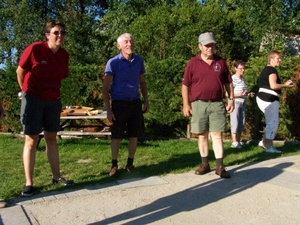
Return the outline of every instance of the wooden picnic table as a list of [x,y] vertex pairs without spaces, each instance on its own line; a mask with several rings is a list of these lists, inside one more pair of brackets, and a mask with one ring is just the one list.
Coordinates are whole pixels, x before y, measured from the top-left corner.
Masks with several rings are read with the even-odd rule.
[[[111,133],[109,128],[109,124],[106,123],[108,122],[104,122],[107,118],[107,113],[108,112],[100,110],[97,114],[92,115],[88,115],[85,113],[80,113],[76,110],[73,114],[71,113],[64,114],[62,113],[60,117],[61,122],[60,126],[60,130],[57,134],[57,135],[61,140],[61,136],[107,136],[110,138]],[[44,132],[40,133],[38,142],[37,147],[38,147],[41,140],[44,136]]]

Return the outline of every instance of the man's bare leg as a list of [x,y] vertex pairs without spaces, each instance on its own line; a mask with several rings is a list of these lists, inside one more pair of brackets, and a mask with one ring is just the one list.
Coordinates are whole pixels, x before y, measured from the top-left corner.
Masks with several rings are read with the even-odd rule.
[[56,132],[52,132],[44,131],[44,136],[46,144],[46,151],[47,155],[50,165],[52,173],[52,178],[56,180],[58,180],[61,178],[60,171],[59,160],[59,156],[58,147],[56,139],[57,134]]
[[23,150],[23,160],[25,176],[26,181],[25,185],[28,186],[33,186],[33,174],[36,156],[36,148],[38,141],[39,135],[25,135],[25,142]]

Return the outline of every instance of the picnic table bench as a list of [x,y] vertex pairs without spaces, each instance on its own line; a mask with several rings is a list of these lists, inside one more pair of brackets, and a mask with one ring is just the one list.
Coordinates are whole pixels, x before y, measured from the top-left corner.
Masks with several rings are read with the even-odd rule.
[[[95,111],[91,111],[91,108],[85,107],[81,107],[74,110],[74,109],[70,110],[66,109],[63,110],[60,117],[61,122],[60,127],[60,131],[56,134],[61,140],[61,136],[93,136],[97,137],[102,136],[106,136],[110,139],[111,133],[109,128],[109,124],[105,121],[107,118],[107,112],[100,110]],[[39,133],[39,138],[37,146],[38,147],[41,140],[44,136],[43,132]]]

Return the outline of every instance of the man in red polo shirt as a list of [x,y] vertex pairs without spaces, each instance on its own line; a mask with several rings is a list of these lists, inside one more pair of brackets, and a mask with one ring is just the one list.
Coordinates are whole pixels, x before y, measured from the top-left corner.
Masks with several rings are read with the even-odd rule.
[[[216,169],[215,173],[222,178],[230,178],[230,174],[225,169],[223,164],[224,152],[223,139],[222,135],[226,128],[226,112],[231,113],[234,109],[234,95],[231,75],[225,60],[219,56],[214,54],[216,42],[213,33],[209,32],[200,34],[199,38],[199,42],[198,46],[201,52],[200,54],[192,58],[186,66],[182,82],[183,113],[185,117],[191,117],[191,132],[194,133],[199,134],[198,141],[198,146],[201,157],[202,164],[200,166],[194,173],[198,175],[202,175],[210,172],[210,167],[208,163],[209,145],[209,133],[211,135],[216,162]],[[222,99],[225,97],[224,86],[229,97],[228,105],[226,107]]]
[[46,144],[46,150],[52,173],[52,182],[64,185],[69,185],[73,183],[61,177],[59,163],[59,159],[58,148],[56,140],[57,133],[60,129],[60,114],[62,107],[60,97],[61,80],[68,77],[69,55],[67,51],[60,46],[64,43],[66,33],[64,24],[57,20],[51,20],[46,23],[45,32],[46,41],[36,42],[28,46],[24,51],[20,59],[18,67],[16,71],[18,83],[22,91],[20,119],[22,124],[25,137],[25,142],[23,150],[23,162],[26,182],[21,196],[28,197],[34,194],[33,181],[33,174],[36,152],[36,148],[40,134],[43,130]]

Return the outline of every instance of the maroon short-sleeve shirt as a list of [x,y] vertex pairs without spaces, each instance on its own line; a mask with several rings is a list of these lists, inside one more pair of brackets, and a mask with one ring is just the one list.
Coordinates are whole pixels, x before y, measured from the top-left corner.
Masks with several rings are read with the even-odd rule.
[[204,61],[202,59],[200,54],[191,59],[187,64],[183,77],[182,84],[190,88],[190,102],[193,102],[199,100],[207,101],[212,100],[221,100],[225,96],[224,89],[224,84],[231,83],[232,81],[231,75],[225,60],[217,55],[214,55],[213,61],[211,65],[209,65]]
[[56,100],[60,99],[60,95],[61,79],[68,77],[69,55],[65,49],[61,48],[55,53],[49,48],[47,42],[43,41],[44,42],[36,42],[28,46],[24,51],[21,57],[19,62],[19,66],[25,70],[26,72],[22,86],[22,91],[27,93],[38,98],[46,100]]

